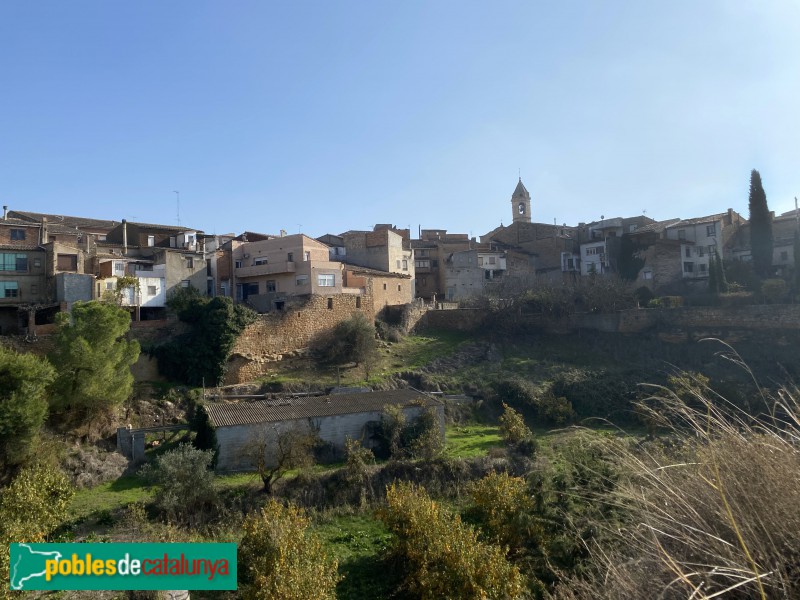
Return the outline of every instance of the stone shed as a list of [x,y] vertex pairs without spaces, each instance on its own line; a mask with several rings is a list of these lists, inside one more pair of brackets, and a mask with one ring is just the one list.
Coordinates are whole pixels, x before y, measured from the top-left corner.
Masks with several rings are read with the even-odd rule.
[[205,409],[216,434],[218,448],[217,471],[243,471],[255,469],[249,456],[255,440],[265,440],[268,454],[281,433],[293,428],[304,429],[311,428],[317,432],[322,440],[342,451],[348,437],[370,446],[370,436],[386,405],[399,405],[409,421],[415,420],[427,407],[433,407],[438,414],[441,431],[444,437],[444,404],[434,397],[409,389],[354,393],[246,402],[205,404]]

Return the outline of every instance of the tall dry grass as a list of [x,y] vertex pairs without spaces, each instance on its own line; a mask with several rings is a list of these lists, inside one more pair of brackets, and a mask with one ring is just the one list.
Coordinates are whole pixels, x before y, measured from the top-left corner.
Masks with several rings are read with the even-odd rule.
[[[610,497],[594,499],[617,504],[630,516],[626,526],[614,529],[612,545],[590,547],[594,568],[590,576],[568,579],[555,593],[560,599],[625,599],[800,598],[800,394],[795,386],[784,387],[772,396],[760,392],[772,408],[770,414],[754,417],[715,394],[700,380],[683,377],[676,389],[660,388],[640,407],[653,423],[668,429],[672,450],[633,449],[617,443],[611,448],[627,477]],[[738,356],[728,348],[727,357],[737,362]]]

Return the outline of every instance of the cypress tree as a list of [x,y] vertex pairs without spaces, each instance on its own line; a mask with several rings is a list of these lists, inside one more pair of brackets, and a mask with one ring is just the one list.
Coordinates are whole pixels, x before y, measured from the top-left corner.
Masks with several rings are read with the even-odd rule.
[[716,256],[716,251],[715,254],[712,254],[709,260],[709,269],[708,290],[710,294],[716,295],[720,293],[719,285],[717,265]]
[[715,258],[716,276],[719,293],[724,293],[728,292],[729,288],[725,272],[723,259],[719,255],[717,250],[715,248],[714,254]]
[[749,200],[751,247],[754,269],[760,277],[770,277],[772,270],[773,246],[772,219],[767,203],[766,195],[763,188],[760,174],[754,168],[751,173]]

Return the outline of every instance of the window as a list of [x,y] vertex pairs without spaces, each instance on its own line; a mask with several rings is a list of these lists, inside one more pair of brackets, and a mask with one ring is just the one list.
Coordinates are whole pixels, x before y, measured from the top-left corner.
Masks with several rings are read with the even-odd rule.
[[644,280],[651,280],[653,275],[652,271],[643,271],[642,276]]
[[687,273],[692,273],[694,270],[694,263],[692,262],[684,262],[683,267],[684,265],[684,272]]
[[186,288],[190,287],[190,281],[188,280],[182,280],[181,282],[181,286],[182,288]]
[[[26,239],[26,231],[23,229],[11,229],[10,234],[10,239],[13,241],[21,241]],[[10,296],[5,296],[8,297]]]
[[32,284],[30,288],[31,294],[34,295],[38,294],[39,292],[39,286],[36,284]]
[[308,276],[306,275],[300,275],[296,277],[296,285],[298,286],[307,285],[308,283]]
[[113,290],[114,288],[114,282],[110,281],[107,281],[106,284],[106,290]]
[[713,245],[709,245],[707,248],[709,254],[712,255],[714,254],[716,250],[716,246],[712,244]]
[[403,259],[402,262],[402,270],[408,270],[408,261],[405,259]]
[[253,266],[268,264],[268,258],[266,257],[257,257],[253,259]]
[[333,298],[329,297],[328,299],[327,297],[327,308],[330,310],[334,309],[333,308]]
[[26,254],[12,253],[2,253],[0,256],[0,271],[28,271],[28,259]]
[[174,236],[173,236],[169,238],[169,246],[172,248],[176,248],[177,246],[177,238]]
[[5,282],[0,282],[0,298],[17,298],[19,294],[18,282],[12,281],[7,281]]
[[106,235],[98,235],[97,238],[98,241],[106,241],[107,239]]
[[788,259],[788,252],[786,251],[782,251],[780,255],[780,260],[783,261],[787,261]]
[[356,296],[356,308],[361,308],[361,298],[360,296]]
[[157,286],[153,285],[148,285],[147,288],[147,292],[149,296],[155,296],[157,293]]
[[387,290],[387,284],[385,283],[383,283],[383,290]]
[[633,232],[637,230],[638,226],[634,224],[633,224],[629,226],[629,232]]
[[698,265],[698,269],[700,273],[704,273],[707,272],[707,265],[704,263],[699,263]]
[[428,260],[416,260],[415,263],[415,267],[418,268],[429,268],[430,266],[430,261]]
[[187,257],[186,260],[186,267],[189,269],[193,269],[194,267],[194,261],[192,257]]
[[402,291],[401,283],[397,285],[397,290],[398,292]]
[[481,266],[484,264],[484,258],[480,256],[478,258],[478,265]]
[[699,257],[703,257],[705,253],[705,248],[702,246],[698,246],[696,250],[697,252],[697,256]]
[[57,271],[68,271],[75,272],[77,271],[78,259],[77,255],[63,254],[57,254]]
[[309,262],[310,260],[310,251],[304,251],[303,260],[305,262]]
[[592,255],[600,254],[603,247],[597,246],[594,247],[587,247],[585,253],[587,256]]
[[677,233],[679,241],[680,240],[685,240],[686,238],[686,230],[682,229],[680,231],[679,229]]
[[289,252],[288,254],[287,252],[287,262],[294,262],[294,259],[293,252]]
[[496,257],[491,256],[491,257],[488,258],[488,261],[489,265],[495,265],[496,263]]
[[431,262],[431,267],[434,268],[438,268],[438,259],[432,259]]
[[267,280],[266,285],[266,289],[267,293],[273,292],[271,293],[273,293],[277,291],[277,282],[274,280]]
[[114,269],[112,269],[116,272],[124,272],[125,268],[125,263],[123,262],[114,262]]
[[153,235],[148,235],[147,238],[147,245],[148,247],[152,247],[155,246],[155,236]]
[[318,286],[323,287],[335,287],[335,274],[319,274],[317,277],[317,282]]
[[236,260],[235,263],[235,268],[242,268],[243,264],[243,261],[241,260]]
[[715,223],[706,226],[706,235],[709,236],[715,236],[716,234],[716,225]]
[[685,250],[685,257],[690,258],[691,256],[691,249],[690,247],[686,247]]
[[591,274],[594,273],[596,273],[596,266],[594,262],[590,262],[592,263],[587,263],[587,272]]
[[398,258],[398,260],[396,260],[396,268],[399,269],[401,268],[401,262]]
[[33,262],[34,266],[35,267],[40,268],[41,266],[41,259],[37,258],[35,258]]

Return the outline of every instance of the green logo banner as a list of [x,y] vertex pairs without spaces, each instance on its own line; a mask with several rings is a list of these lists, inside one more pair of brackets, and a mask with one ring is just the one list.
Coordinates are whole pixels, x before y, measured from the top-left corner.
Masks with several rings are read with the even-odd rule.
[[237,590],[237,547],[235,543],[18,543],[10,545],[10,590]]

